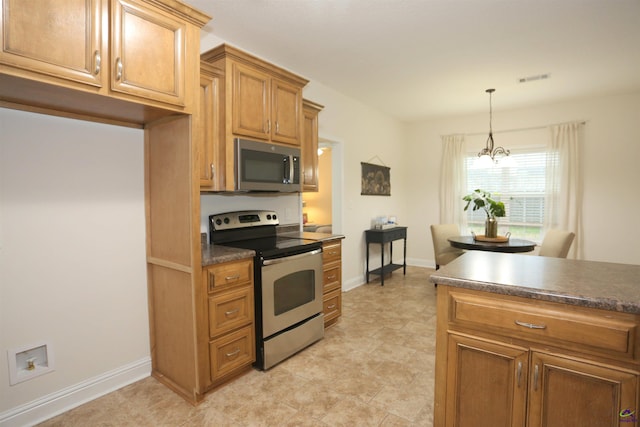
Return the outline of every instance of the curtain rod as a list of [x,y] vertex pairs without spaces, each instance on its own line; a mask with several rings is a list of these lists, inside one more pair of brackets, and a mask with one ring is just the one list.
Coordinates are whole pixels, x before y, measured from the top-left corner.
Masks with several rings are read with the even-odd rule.
[[[494,134],[506,133],[524,131],[544,129],[549,127],[554,126],[571,123],[576,123],[572,121],[568,122],[557,123],[545,125],[535,126],[523,128],[519,128],[509,129],[497,131],[493,131]],[[475,136],[486,135],[488,134],[487,130],[482,132],[464,133],[461,135],[468,136]],[[588,122],[586,121],[580,121],[577,123],[584,125]]]

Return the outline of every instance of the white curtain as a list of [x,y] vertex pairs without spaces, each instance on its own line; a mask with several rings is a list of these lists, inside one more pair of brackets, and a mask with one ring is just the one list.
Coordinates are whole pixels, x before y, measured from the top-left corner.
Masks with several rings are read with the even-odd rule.
[[463,210],[464,207],[462,197],[464,197],[466,189],[466,170],[465,165],[466,149],[464,135],[447,135],[441,137],[443,146],[442,153],[440,184],[440,223],[445,224],[449,223],[458,224],[462,230],[466,229],[466,217]]
[[555,228],[571,231],[575,233],[575,238],[567,258],[583,259],[582,207],[583,189],[581,166],[581,144],[583,123],[574,122],[551,126],[551,140],[549,144],[546,171],[547,175],[544,231]]

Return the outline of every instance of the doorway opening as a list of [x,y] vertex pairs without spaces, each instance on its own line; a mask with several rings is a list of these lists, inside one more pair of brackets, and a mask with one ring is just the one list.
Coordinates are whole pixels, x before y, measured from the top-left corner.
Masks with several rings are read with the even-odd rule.
[[319,138],[318,149],[318,192],[303,192],[303,231],[321,232],[334,234],[341,233],[342,225],[342,145],[335,141]]

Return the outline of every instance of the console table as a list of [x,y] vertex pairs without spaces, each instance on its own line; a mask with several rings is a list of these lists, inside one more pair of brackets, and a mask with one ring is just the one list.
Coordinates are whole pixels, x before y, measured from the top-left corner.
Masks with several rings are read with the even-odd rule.
[[[392,272],[399,268],[403,268],[403,274],[406,274],[406,239],[407,227],[403,227],[397,226],[397,227],[386,229],[375,229],[365,230],[366,246],[366,282],[369,283],[369,274],[378,274],[381,278],[381,285],[384,285],[384,275]],[[369,243],[380,244],[381,250],[381,267],[370,271],[369,268]],[[404,243],[403,264],[393,264],[393,241],[403,239]],[[389,264],[385,265],[384,260],[384,247],[385,243],[390,243],[390,255]]]

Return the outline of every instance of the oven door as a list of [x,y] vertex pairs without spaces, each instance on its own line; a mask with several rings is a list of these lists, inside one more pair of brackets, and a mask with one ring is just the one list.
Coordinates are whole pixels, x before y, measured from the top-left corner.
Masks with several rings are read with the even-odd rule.
[[317,249],[310,252],[280,258],[263,260],[262,265],[262,303],[263,337],[265,339],[272,335],[322,312],[323,308],[322,297],[323,288],[322,259],[321,249]]

